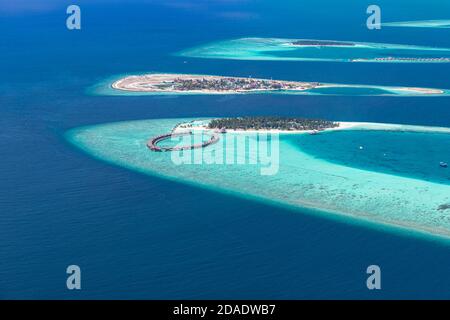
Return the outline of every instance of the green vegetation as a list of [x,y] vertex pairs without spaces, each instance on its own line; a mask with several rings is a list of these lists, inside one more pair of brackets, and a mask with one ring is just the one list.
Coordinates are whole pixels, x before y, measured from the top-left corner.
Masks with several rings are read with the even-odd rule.
[[348,42],[332,41],[312,40],[297,40],[292,43],[293,45],[306,46],[355,46],[355,44],[353,43]]
[[269,130],[273,129],[278,130],[318,130],[318,131],[330,128],[338,127],[340,123],[318,119],[295,118],[271,116],[261,116],[257,117],[248,117],[226,118],[215,119],[209,122],[208,127],[211,129],[220,129],[243,130]]

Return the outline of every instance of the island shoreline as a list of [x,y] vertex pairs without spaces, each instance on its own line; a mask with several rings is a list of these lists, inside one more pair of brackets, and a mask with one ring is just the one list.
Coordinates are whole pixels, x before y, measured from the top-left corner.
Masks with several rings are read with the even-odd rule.
[[[141,94],[154,94],[158,95],[173,94],[216,95],[251,94],[259,94],[270,93],[274,94],[333,95],[340,95],[338,94],[324,94],[314,92],[315,89],[326,89],[333,88],[378,89],[386,91],[376,95],[383,96],[437,96],[446,95],[446,90],[442,89],[411,87],[396,87],[369,85],[335,84],[330,83],[278,80],[258,78],[208,75],[165,73],[147,73],[138,75],[127,75],[115,80],[110,84],[110,88],[118,92]],[[218,83],[223,83],[221,88]],[[220,90],[216,89],[219,86]]]
[[[77,146],[90,155],[100,160],[108,162],[119,167],[124,167],[151,176],[156,176],[163,179],[167,179],[176,182],[194,186],[217,192],[234,195],[239,197],[266,203],[298,212],[300,210],[307,210],[306,214],[318,215],[325,218],[334,219],[344,223],[363,226],[381,230],[386,229],[391,232],[406,236],[412,235],[435,241],[442,240],[450,245],[450,231],[446,229],[395,220],[394,221],[377,217],[370,216],[365,212],[347,212],[321,205],[315,203],[304,199],[298,199],[294,203],[289,201],[285,202],[275,199],[269,198],[264,195],[253,194],[249,194],[238,189],[236,190],[221,186],[212,185],[208,182],[198,181],[193,181],[185,178],[181,178],[174,175],[160,173],[154,170],[148,171],[130,164],[105,158],[100,153],[92,152],[96,150],[79,144],[78,133],[107,125],[108,124],[100,124],[72,129],[67,133],[68,139],[71,143]],[[342,126],[339,128],[333,128],[328,130],[343,130],[350,129],[401,131],[424,132],[432,132],[450,133],[450,128],[444,127],[421,126],[383,123],[359,122],[339,122]],[[422,181],[417,179],[412,178],[398,177],[405,181]],[[137,120],[137,122],[146,122],[149,120]],[[236,131],[236,133],[245,133],[245,131]],[[290,132],[298,134],[306,132]],[[353,169],[359,171],[366,171],[362,169]],[[427,183],[434,184],[432,181]],[[194,121],[199,119],[191,119]],[[122,121],[126,123],[130,121]]]

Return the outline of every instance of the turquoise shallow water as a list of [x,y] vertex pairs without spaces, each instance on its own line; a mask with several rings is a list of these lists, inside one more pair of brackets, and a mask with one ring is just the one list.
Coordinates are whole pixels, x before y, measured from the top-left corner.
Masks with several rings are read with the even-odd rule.
[[[145,145],[150,137],[170,131],[175,124],[189,119],[169,119],[167,120],[147,120],[115,123],[74,129],[68,132],[66,136],[71,142],[96,158],[143,173],[194,184],[217,190],[298,208],[309,208],[318,209],[329,217],[347,218],[355,222],[362,221],[384,226],[389,225],[405,232],[418,232],[446,237],[450,237],[450,221],[448,217],[448,210],[438,210],[441,205],[450,204],[450,185],[402,176],[360,169],[331,162],[304,151],[294,142],[298,137],[291,135],[282,135],[279,144],[279,169],[275,175],[261,175],[262,162],[256,165],[242,164],[174,164],[171,153],[160,153],[150,152]],[[450,130],[445,128],[418,127],[394,125],[363,124],[357,128],[365,130],[390,130],[417,131],[431,139],[435,136],[430,132],[439,131],[440,135],[449,134]],[[218,143],[202,150],[210,153],[212,148],[217,152],[228,151],[229,145]],[[235,133],[227,133],[222,139],[227,140],[233,137]],[[349,133],[331,132],[326,134],[330,136]],[[247,160],[253,157],[253,153],[246,153]],[[383,135],[390,135],[389,131],[383,131]]]
[[314,90],[314,93],[321,95],[327,94],[328,95],[359,95],[363,96],[376,95],[388,95],[391,93],[390,92],[384,89],[375,87],[367,88],[351,88],[347,87],[335,88],[319,88]]
[[450,28],[450,20],[418,20],[416,21],[404,21],[392,22],[382,23],[383,28],[384,27],[402,27],[423,28]]
[[309,135],[294,135],[287,138],[302,151],[319,158],[335,163],[356,168],[402,176],[446,184],[450,184],[450,170],[440,167],[440,162],[450,162],[450,135],[446,133],[430,133],[403,131],[350,130],[327,133],[313,136]]
[[252,60],[271,60],[294,61],[322,61],[349,62],[355,60],[362,62],[372,62],[393,63],[400,62],[397,60],[374,60],[378,58],[424,58],[428,59],[433,58],[450,58],[450,50],[446,48],[378,43],[352,42],[355,46],[295,46],[291,43],[299,39],[263,38],[240,38],[209,43],[181,51],[178,55],[186,57],[221,59]]

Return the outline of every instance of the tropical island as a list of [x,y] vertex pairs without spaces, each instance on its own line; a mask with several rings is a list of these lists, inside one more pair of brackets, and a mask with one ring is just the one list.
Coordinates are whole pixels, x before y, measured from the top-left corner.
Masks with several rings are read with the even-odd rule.
[[[178,123],[169,133],[155,136],[148,140],[147,147],[152,151],[158,152],[188,150],[193,149],[203,148],[218,142],[220,138],[220,134],[224,134],[231,131],[236,132],[250,131],[267,132],[309,132],[313,134],[328,129],[335,129],[339,127],[340,123],[326,120],[288,117],[270,116],[258,116],[252,117],[219,118],[210,120],[194,120],[187,122]],[[193,135],[196,133],[200,133],[208,135],[208,139],[197,143],[180,146],[162,146],[164,141],[179,137]]]
[[[450,221],[448,217],[450,210],[450,184],[445,179],[447,172],[445,168],[433,170],[438,166],[435,155],[439,154],[443,161],[448,159],[448,148],[436,145],[447,143],[441,135],[450,133],[450,128],[429,127],[379,123],[352,123],[340,122],[338,128],[332,123],[324,122],[326,134],[308,135],[308,131],[289,131],[292,135],[284,135],[279,140],[279,158],[260,157],[264,153],[245,153],[244,163],[234,166],[225,162],[227,153],[236,152],[235,144],[227,144],[228,139],[233,139],[240,134],[244,135],[250,131],[239,131],[232,128],[269,128],[286,129],[288,123],[302,123],[302,119],[293,121],[286,118],[277,125],[268,124],[269,120],[250,117],[244,120],[233,118],[228,120],[180,118],[176,119],[154,119],[111,123],[73,129],[66,134],[70,142],[97,158],[142,173],[175,179],[244,196],[250,196],[263,201],[272,201],[297,208],[312,208],[315,213],[326,216],[339,216],[346,219],[355,218],[363,222],[375,223],[384,228],[391,226],[408,235],[418,232],[450,238]],[[357,161],[344,163],[338,161],[354,156],[363,161],[372,154],[364,144],[368,132],[376,134],[384,146],[377,150],[386,149],[388,153],[384,163],[394,163],[396,167],[387,170],[385,165],[372,169],[359,167]],[[426,139],[434,139],[433,147],[426,157],[418,162],[416,153],[405,158],[401,144],[409,140],[425,141],[424,134],[430,134]],[[188,161],[182,167],[172,159],[180,158],[195,161],[195,152],[183,152],[169,155],[165,151],[197,149],[205,148],[201,155],[210,155],[217,159],[210,163],[202,162],[198,165]],[[280,167],[276,176],[261,176],[262,169],[273,168],[274,164]],[[307,120],[305,128],[317,127],[317,122],[327,120]],[[417,169],[424,173],[433,173],[436,180],[416,174]],[[336,148],[329,149],[329,143],[334,141]],[[222,132],[222,125],[229,129]],[[243,122],[243,126],[233,124]],[[409,131],[408,137],[402,134]],[[340,147],[343,142],[348,146]],[[317,148],[310,149],[315,143]],[[222,158],[214,156],[223,154]],[[174,137],[171,141],[163,141]],[[253,159],[259,160],[252,164]]]
[[316,131],[321,131],[327,129],[339,127],[339,123],[326,120],[301,118],[270,116],[259,116],[257,117],[247,117],[225,118],[214,119],[209,122],[207,127],[210,129],[231,130],[269,130],[292,131],[305,131],[309,130]]
[[[323,61],[346,62],[404,63],[450,63],[450,48],[441,47],[423,46],[399,44],[330,40],[311,39],[243,37],[242,38],[211,42],[181,51],[177,55],[184,57],[243,60],[292,61]],[[385,57],[393,57],[388,59]]]
[[265,91],[301,91],[311,89],[321,85],[316,82],[309,82],[287,81],[250,78],[201,75],[175,74],[145,74],[125,77],[113,83],[112,88],[119,90],[139,92],[163,92],[186,93],[226,94]]
[[292,81],[280,80],[224,76],[181,74],[149,73],[140,75],[131,75],[116,80],[111,83],[110,81],[100,85],[96,90],[102,94],[126,95],[131,94],[146,95],[193,94],[208,94],[212,95],[217,94],[246,94],[267,93],[278,94],[327,95],[357,94],[362,91],[367,95],[390,95],[394,96],[403,95],[415,96],[430,95],[448,95],[447,91],[440,89],[365,85],[321,83],[317,82]]
[[350,42],[334,41],[324,40],[297,40],[293,42],[290,44],[297,46],[338,46],[353,47],[357,44]]

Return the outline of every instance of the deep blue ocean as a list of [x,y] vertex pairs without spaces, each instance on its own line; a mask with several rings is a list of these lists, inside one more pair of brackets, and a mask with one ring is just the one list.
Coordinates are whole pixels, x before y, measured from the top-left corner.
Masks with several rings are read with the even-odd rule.
[[[67,1],[46,1],[28,8],[26,1],[0,2],[0,217],[0,298],[75,299],[115,298],[134,299],[256,298],[265,299],[338,298],[376,299],[387,298],[450,298],[450,245],[436,240],[417,238],[334,221],[156,178],[145,176],[92,159],[67,143],[62,136],[67,130],[79,126],[135,119],[253,115],[283,115],[326,118],[332,120],[385,122],[425,125],[450,126],[450,98],[290,96],[274,95],[220,96],[112,97],[87,95],[86,89],[111,75],[150,71],[262,77],[289,80],[449,88],[450,64],[368,64],[211,60],[174,57],[176,51],[211,41],[249,36],[324,39],[412,44],[450,47],[450,29],[384,28],[376,32],[365,28],[367,2],[350,0],[338,1],[229,1],[78,1],[82,11],[82,30],[70,31],[65,27]],[[384,21],[449,19],[450,3],[438,0],[378,0]],[[82,272],[82,291],[69,291],[66,287],[66,267],[71,264],[80,265]],[[382,291],[369,291],[366,287],[366,267],[372,264],[380,265],[382,272]]]

